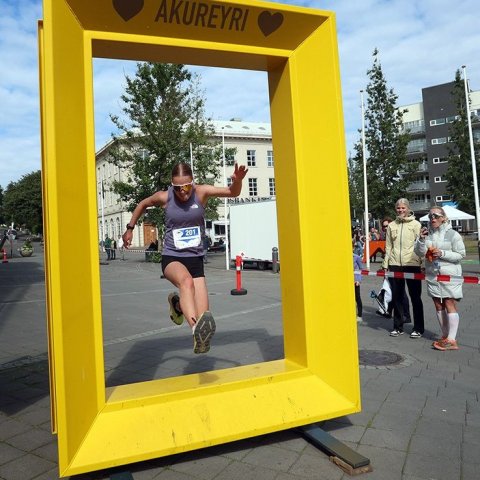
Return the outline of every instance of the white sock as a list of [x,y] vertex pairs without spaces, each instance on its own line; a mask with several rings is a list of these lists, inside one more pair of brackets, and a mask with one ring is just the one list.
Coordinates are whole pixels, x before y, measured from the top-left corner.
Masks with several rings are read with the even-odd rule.
[[459,314],[457,313],[448,313],[449,330],[448,334],[448,338],[455,340],[457,335],[458,325],[459,327]]
[[443,337],[447,337],[448,333],[448,318],[446,318],[446,311],[444,310],[439,310],[441,311],[436,311],[436,313],[439,325],[441,330],[442,336]]

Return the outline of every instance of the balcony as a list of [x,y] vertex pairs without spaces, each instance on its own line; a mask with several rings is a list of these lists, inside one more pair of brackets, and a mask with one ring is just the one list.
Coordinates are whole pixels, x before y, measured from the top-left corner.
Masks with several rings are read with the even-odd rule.
[[428,171],[428,163],[424,162],[423,162],[419,164],[417,170],[419,172],[424,172]]
[[425,153],[427,149],[426,145],[426,141],[425,143],[419,144],[412,144],[414,145],[408,144],[407,147],[407,153],[411,154],[414,153]]
[[[419,163],[415,171],[416,172],[427,172],[428,170],[428,164],[425,162],[421,162],[423,163]],[[400,170],[400,172],[403,176],[406,172],[405,170]]]
[[407,187],[407,191],[410,192],[426,192],[430,190],[428,182],[413,182]]
[[402,133],[408,133],[412,135],[425,134],[425,127],[423,124],[422,126],[418,126],[402,127]]

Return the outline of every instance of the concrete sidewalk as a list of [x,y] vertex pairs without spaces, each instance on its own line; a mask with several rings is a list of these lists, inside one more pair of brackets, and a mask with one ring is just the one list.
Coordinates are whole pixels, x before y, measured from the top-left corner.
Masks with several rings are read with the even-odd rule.
[[[325,422],[321,428],[370,459],[374,471],[359,478],[390,480],[475,480],[480,478],[480,360],[479,285],[464,285],[465,298],[460,304],[459,352],[439,352],[431,349],[431,340],[438,329],[431,300],[424,294],[427,335],[420,339],[410,339],[407,334],[397,338],[388,337],[393,322],[377,316],[368,292],[381,286],[381,279],[365,277],[361,288],[364,305],[364,322],[358,326],[360,357],[371,364],[371,351],[399,354],[395,365],[361,365],[362,413]],[[273,360],[283,357],[283,346],[279,276],[267,271],[246,270],[243,274],[244,287],[249,291],[245,297],[232,297],[229,290],[235,287],[234,272],[226,272],[223,254],[212,255],[206,266],[211,305],[219,327],[210,354],[199,357],[192,353],[191,338],[186,327],[173,326],[168,317],[167,293],[173,289],[160,275],[159,265],[144,262],[142,254],[127,253],[125,261],[117,260],[101,266],[105,369],[105,383],[109,386]],[[58,479],[56,441],[50,432],[50,419],[45,325],[43,265],[41,255],[30,258],[15,258],[0,267],[0,480]],[[108,479],[112,473],[129,471],[135,480],[153,479],[252,480],[336,479],[349,478],[323,454],[293,431],[285,431],[233,443],[127,466],[121,469],[71,477],[77,479]],[[478,274],[478,263],[465,263],[464,275]]]

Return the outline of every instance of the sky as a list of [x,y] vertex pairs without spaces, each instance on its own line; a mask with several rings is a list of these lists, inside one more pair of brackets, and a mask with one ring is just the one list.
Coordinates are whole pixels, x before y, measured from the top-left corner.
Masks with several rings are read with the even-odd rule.
[[[372,51],[377,48],[387,84],[399,97],[397,102],[398,106],[421,102],[421,88],[453,81],[456,70],[466,64],[470,88],[480,90],[480,29],[478,23],[478,0],[429,0],[286,0],[281,3],[333,11],[336,16],[346,141],[346,155],[353,150],[353,144],[359,139],[358,130],[361,126],[360,92],[368,83],[367,71],[372,65]],[[42,18],[42,5],[40,0],[0,0],[0,185],[5,189],[10,182],[19,180],[22,176],[40,168],[40,140],[37,41],[37,20]],[[267,79],[265,72],[204,68],[196,67],[206,99],[206,114],[214,120],[227,120],[234,118],[255,122],[269,122]],[[94,59],[94,74],[96,145],[98,150],[108,141],[114,129],[108,114],[121,114],[120,98],[125,86],[125,74],[134,75],[135,63]]]

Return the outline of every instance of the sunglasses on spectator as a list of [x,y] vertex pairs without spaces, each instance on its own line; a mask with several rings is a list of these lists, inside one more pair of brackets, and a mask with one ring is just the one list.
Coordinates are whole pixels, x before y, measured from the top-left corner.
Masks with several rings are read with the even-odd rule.
[[434,213],[432,213],[428,215],[428,218],[431,220],[441,218],[443,217],[443,215]]
[[385,228],[383,229],[388,228],[388,224],[384,224],[383,226],[382,224],[382,228]]
[[176,184],[171,184],[174,190],[178,192],[182,190],[187,193],[191,191],[193,187],[193,181],[190,182],[185,184],[178,185]]

